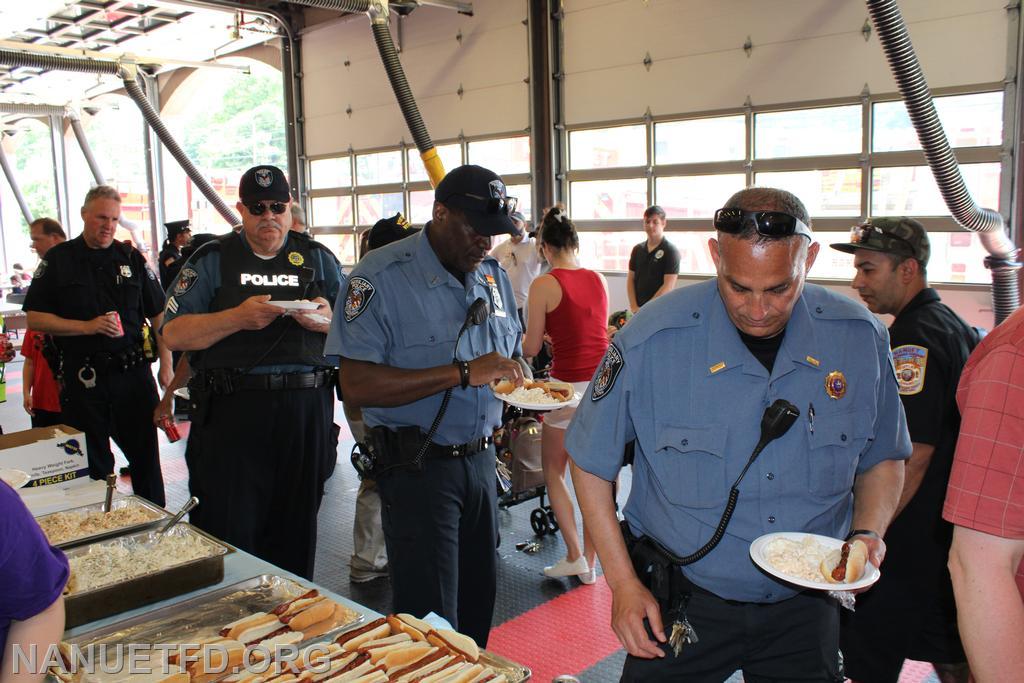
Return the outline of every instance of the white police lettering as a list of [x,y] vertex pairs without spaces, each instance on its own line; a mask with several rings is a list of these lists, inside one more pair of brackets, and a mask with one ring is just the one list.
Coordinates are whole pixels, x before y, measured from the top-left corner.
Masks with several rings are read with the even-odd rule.
[[300,284],[298,275],[280,274],[269,275],[259,274],[242,273],[240,276],[240,284],[245,285],[268,286],[293,287],[298,287]]

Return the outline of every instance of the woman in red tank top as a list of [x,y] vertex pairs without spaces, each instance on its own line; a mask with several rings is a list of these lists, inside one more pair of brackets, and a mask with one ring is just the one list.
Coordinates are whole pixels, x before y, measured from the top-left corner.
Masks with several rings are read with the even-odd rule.
[[[577,258],[579,240],[575,228],[562,209],[555,207],[545,215],[540,230],[542,253],[552,268],[550,272],[535,279],[531,285],[527,301],[528,313],[523,348],[525,356],[534,356],[539,352],[546,338],[550,341],[553,358],[551,376],[556,379],[573,383],[578,393],[582,395],[607,349],[608,292],[606,279],[599,273],[580,267]],[[576,526],[574,509],[565,478],[568,456],[564,446],[565,431],[576,408],[564,408],[545,414],[542,436],[542,460],[547,492],[567,549],[566,557],[543,571],[549,577],[577,576],[584,584],[595,582],[596,549],[585,528],[583,532],[584,543],[581,549]]]

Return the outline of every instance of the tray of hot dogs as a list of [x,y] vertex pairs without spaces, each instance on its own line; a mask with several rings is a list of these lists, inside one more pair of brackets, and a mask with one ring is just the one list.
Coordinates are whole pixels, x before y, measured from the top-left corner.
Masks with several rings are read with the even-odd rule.
[[[61,682],[112,683],[116,681],[147,681],[151,683],[206,683],[238,676],[238,671],[263,669],[265,673],[271,661],[287,661],[279,653],[295,652],[313,642],[334,636],[361,623],[364,615],[288,578],[270,575],[262,575],[68,639],[60,645],[65,662],[64,670],[50,670]],[[129,671],[126,648],[130,645],[136,652],[136,665]]]
[[66,628],[73,627],[218,583],[224,577],[224,557],[234,549],[187,523],[180,523],[162,536],[156,529],[128,534],[64,550],[70,565],[70,577],[64,590]]
[[51,544],[62,549],[95,542],[106,538],[133,533],[153,526],[170,518],[172,513],[135,494],[113,499],[109,512],[103,512],[103,501],[41,516],[36,519]]

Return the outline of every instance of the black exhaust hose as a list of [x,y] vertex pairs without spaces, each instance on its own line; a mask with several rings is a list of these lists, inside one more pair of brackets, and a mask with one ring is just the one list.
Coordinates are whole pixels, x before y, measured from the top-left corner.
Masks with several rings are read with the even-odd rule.
[[998,212],[978,207],[965,184],[957,161],[944,132],[896,0],[866,0],[869,13],[909,116],[919,138],[923,151],[947,206],[956,222],[970,231],[979,232],[982,243],[990,255],[985,260],[986,267],[992,270],[994,311],[997,324],[1010,315],[1020,304],[1017,272],[1021,266],[1017,259],[1017,249],[1006,234],[1004,220]]
[[12,67],[24,67],[75,72],[116,75],[119,70],[119,65],[112,61],[101,61],[92,59],[43,54],[30,54],[13,50],[0,48],[0,63]]
[[67,114],[65,107],[53,105],[48,105],[17,103],[0,103],[0,114],[12,114],[29,116],[33,117],[46,116],[56,116],[63,117]]
[[422,154],[434,147],[421,116],[403,70],[386,21],[381,22],[373,21],[371,27],[376,44],[385,69],[401,110],[418,150]]
[[241,224],[241,220],[216,192],[191,161],[170,133],[149,101],[134,75],[123,74],[122,79],[126,92],[139,108],[143,116],[166,148],[205,197],[232,227]]

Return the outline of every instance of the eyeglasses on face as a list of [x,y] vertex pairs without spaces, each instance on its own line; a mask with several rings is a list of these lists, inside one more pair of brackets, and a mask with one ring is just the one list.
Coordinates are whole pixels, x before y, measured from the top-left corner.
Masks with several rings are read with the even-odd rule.
[[801,220],[787,213],[776,211],[747,211],[737,208],[724,208],[716,211],[713,223],[716,230],[730,234],[738,234],[742,232],[747,222],[752,222],[758,234],[766,237],[779,238],[800,234],[812,240],[812,234],[808,226]]
[[251,214],[255,216],[261,216],[269,209],[273,214],[278,215],[283,214],[288,208],[286,203],[277,201],[273,202],[258,201],[245,204],[246,207]]

